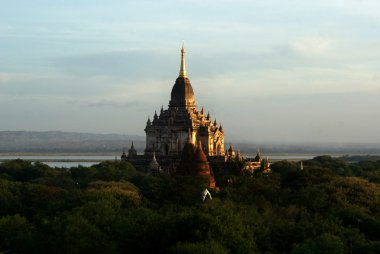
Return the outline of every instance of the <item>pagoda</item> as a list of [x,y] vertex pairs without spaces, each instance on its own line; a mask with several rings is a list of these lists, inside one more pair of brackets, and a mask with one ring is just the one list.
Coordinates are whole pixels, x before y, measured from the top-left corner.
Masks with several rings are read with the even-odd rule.
[[[212,121],[210,114],[205,112],[203,108],[199,109],[197,106],[193,88],[187,75],[185,64],[185,49],[182,45],[181,54],[181,63],[179,75],[174,84],[171,91],[171,98],[167,109],[161,108],[159,114],[155,113],[152,120],[149,117],[145,128],[146,136],[146,142],[145,155],[150,155],[154,152],[159,156],[180,156],[182,152],[184,145],[189,142],[195,144],[201,141],[202,145],[202,149],[207,156],[224,156],[224,131],[221,125],[217,123],[216,119]],[[187,134],[190,129],[190,135]]]

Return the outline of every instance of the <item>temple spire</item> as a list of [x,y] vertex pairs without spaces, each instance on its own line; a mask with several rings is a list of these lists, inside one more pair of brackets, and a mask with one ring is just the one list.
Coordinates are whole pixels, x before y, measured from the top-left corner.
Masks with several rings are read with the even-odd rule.
[[187,77],[185,62],[185,52],[184,43],[183,43],[181,51],[181,65],[180,69],[179,76],[180,77],[184,78]]

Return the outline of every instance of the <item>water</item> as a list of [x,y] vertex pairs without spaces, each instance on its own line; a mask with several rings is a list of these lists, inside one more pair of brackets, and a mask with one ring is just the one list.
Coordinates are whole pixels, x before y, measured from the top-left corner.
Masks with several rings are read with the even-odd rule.
[[95,161],[114,160],[116,156],[108,155],[56,155],[11,155],[13,156],[4,155],[6,156],[0,155],[0,161],[3,160],[10,160],[19,159],[37,161],[87,161],[91,160]]
[[52,168],[56,168],[54,167],[61,168],[68,168],[81,166],[86,167],[90,167],[96,164],[101,163],[99,161],[97,162],[41,162],[47,165]]
[[[287,160],[294,161],[307,160],[312,159],[319,155],[305,155],[295,154],[293,155],[270,155],[269,157],[270,161],[276,161]],[[252,158],[254,158],[254,156],[249,156]]]
[[[110,160],[115,160],[115,156],[109,155],[28,155],[22,156],[14,155],[10,156],[8,155],[4,156],[0,155],[0,163],[5,160],[9,160],[20,159],[32,161],[39,161],[51,167],[62,167],[66,168],[82,166],[87,167],[97,164],[103,161]],[[279,154],[277,155],[271,155],[269,159],[273,162],[283,160],[290,160],[294,161],[305,160],[311,159],[318,155],[314,154],[315,155],[296,154],[289,154],[283,155]],[[248,158],[252,158],[252,156],[247,156]],[[119,157],[116,159],[120,159]]]
[[32,161],[34,162],[37,161],[41,162],[51,167],[59,167],[59,168],[63,167],[65,168],[76,167],[80,165],[85,167],[89,167],[91,166],[107,160],[115,160],[115,157],[111,155],[94,155],[96,156],[88,155],[32,155],[28,155],[22,156],[24,155],[0,156],[0,162],[6,160],[11,160],[20,159]]

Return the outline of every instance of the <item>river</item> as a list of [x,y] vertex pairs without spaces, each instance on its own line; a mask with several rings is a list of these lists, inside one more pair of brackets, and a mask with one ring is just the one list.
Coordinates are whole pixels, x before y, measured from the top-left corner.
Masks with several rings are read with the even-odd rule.
[[[67,168],[74,167],[81,165],[85,167],[89,167],[100,162],[108,160],[120,160],[120,156],[115,157],[111,155],[0,155],[0,162],[8,160],[20,159],[32,161],[34,162],[37,161],[41,162],[51,167]],[[311,154],[275,154],[270,156],[271,163],[282,160],[290,160],[294,161],[305,160],[311,159],[319,155],[315,154],[311,155]]]

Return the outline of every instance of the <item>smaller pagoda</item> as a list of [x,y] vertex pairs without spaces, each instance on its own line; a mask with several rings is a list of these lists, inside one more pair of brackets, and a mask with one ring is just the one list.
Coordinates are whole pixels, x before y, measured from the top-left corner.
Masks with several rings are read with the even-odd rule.
[[179,165],[177,168],[176,173],[180,175],[189,175],[196,176],[202,178],[205,182],[208,188],[215,188],[215,180],[208,162],[206,154],[204,153],[201,141],[198,141],[198,145],[196,147],[192,142],[190,137],[191,133],[189,129],[189,134],[188,140],[184,147],[182,151],[181,160]]

